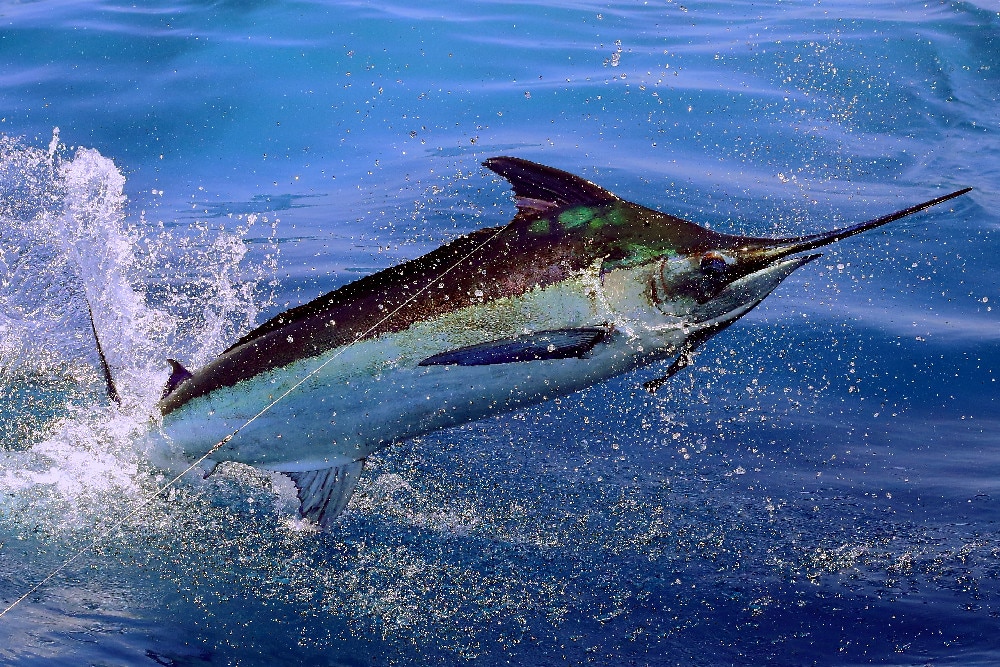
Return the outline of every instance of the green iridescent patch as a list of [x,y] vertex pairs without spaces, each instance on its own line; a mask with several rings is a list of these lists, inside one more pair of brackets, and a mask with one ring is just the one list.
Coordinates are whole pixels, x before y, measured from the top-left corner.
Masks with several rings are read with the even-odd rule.
[[626,243],[621,248],[624,256],[620,259],[608,262],[609,268],[621,268],[639,265],[665,257],[671,258],[678,256],[677,251],[672,248],[662,247],[657,247],[633,243]]
[[620,207],[605,207],[599,210],[603,215],[597,216],[597,210],[593,210],[594,217],[589,220],[588,227],[592,230],[597,230],[608,225],[615,226],[621,226],[627,223],[625,214]]
[[594,208],[584,207],[577,207],[561,212],[558,218],[559,223],[566,228],[569,229],[585,224],[594,218],[595,212]]
[[605,216],[607,222],[613,225],[618,226],[625,224],[626,220],[624,213],[620,207],[615,207],[608,211]]
[[529,226],[529,231],[538,234],[546,234],[550,232],[551,225],[549,220],[544,218],[533,221]]

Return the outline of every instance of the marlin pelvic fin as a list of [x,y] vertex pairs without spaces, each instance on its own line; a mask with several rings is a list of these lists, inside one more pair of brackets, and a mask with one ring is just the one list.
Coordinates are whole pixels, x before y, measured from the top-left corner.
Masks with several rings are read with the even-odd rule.
[[314,521],[324,530],[328,530],[335,520],[345,509],[356,487],[366,459],[360,459],[354,462],[320,470],[299,472],[283,472],[295,485],[300,503],[299,512],[301,517]]
[[685,346],[663,376],[658,377],[643,383],[643,388],[651,394],[655,394],[658,389],[664,385],[676,374],[688,366],[693,359],[695,350],[694,346]]
[[536,215],[554,209],[573,206],[591,206],[621,201],[614,194],[584,179],[567,172],[519,158],[511,157],[493,157],[482,163],[488,168],[509,181],[512,187],[520,215]]
[[684,343],[677,357],[671,364],[664,375],[644,383],[643,388],[652,394],[669,381],[672,377],[692,363],[696,351],[711,338],[732,324],[736,320],[732,320],[719,325],[706,327],[691,335]]
[[120,396],[115,385],[107,359],[102,347],[95,323],[92,309],[88,298],[87,303],[89,319],[93,335],[96,345],[106,385],[106,391],[109,399],[115,403],[120,405],[121,401]]
[[168,358],[167,361],[171,366],[172,372],[165,385],[162,393],[161,400],[169,395],[183,382],[194,375],[189,371],[179,362],[173,359]]
[[448,365],[474,366],[581,357],[587,353],[608,334],[607,329],[595,327],[576,328],[541,331],[455,349],[432,356],[420,362],[419,366]]

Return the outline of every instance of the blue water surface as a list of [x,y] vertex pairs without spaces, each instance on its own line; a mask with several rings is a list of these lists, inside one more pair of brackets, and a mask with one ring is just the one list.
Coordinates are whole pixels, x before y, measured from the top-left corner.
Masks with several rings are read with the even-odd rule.
[[[988,665],[1000,663],[1000,425],[997,402],[1000,349],[1000,13],[993,2],[736,1],[564,2],[112,2],[41,0],[0,5],[0,455],[0,604],[16,606],[0,617],[0,663],[15,665],[262,665],[557,664]],[[476,229],[506,223],[515,212],[508,187],[479,164],[493,155],[516,155],[578,173],[626,198],[724,231],[789,237],[871,218],[971,185],[971,195],[823,250],[823,258],[798,271],[755,311],[707,345],[691,367],[654,396],[640,388],[667,368],[656,365],[559,400],[401,443],[373,457],[350,507],[330,535],[304,529],[268,478],[237,466],[153,497],[164,478],[134,449],[132,436],[166,376],[166,356],[197,367],[267,317]],[[125,410],[107,407],[83,297],[88,296],[127,397]]]

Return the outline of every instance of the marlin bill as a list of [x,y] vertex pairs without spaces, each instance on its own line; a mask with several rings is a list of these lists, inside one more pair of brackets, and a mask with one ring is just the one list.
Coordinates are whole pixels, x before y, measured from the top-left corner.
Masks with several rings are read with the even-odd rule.
[[[191,373],[176,361],[158,407],[161,418],[150,434],[155,449],[177,460],[196,461],[213,449],[208,465],[231,460],[286,475],[296,486],[302,515],[327,528],[346,507],[368,456],[394,442],[568,394],[635,369],[666,360],[661,377],[644,385],[652,392],[684,368],[697,348],[751,310],[793,272],[819,256],[813,250],[945,202],[969,191],[968,187],[873,220],[823,233],[779,239],[724,234],[631,202],[570,173],[514,157],[494,157],[483,164],[511,183],[518,213],[508,225],[477,230],[416,259],[366,277],[274,317],[241,338],[204,367]],[[109,394],[115,387],[105,366]]]

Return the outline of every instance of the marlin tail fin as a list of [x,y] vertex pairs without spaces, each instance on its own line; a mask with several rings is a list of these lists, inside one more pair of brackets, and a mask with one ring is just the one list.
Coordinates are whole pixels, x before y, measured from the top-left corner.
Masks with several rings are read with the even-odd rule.
[[94,320],[92,309],[88,298],[87,303],[89,320],[99,356],[105,381],[108,398],[119,406],[121,403],[120,397],[113,379],[109,365],[101,344]]

